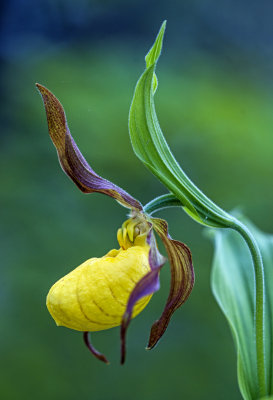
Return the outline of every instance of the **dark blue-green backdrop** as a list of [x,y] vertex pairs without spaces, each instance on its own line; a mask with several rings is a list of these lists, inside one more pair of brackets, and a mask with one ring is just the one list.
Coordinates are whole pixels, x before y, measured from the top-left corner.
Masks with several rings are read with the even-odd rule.
[[272,232],[273,196],[272,182],[273,120],[273,27],[272,23],[273,3],[266,0],[153,1],[97,0],[8,0],[1,2],[1,110],[2,118],[0,134],[1,214],[0,242],[1,250],[0,331],[0,398],[7,400],[23,399],[56,400],[164,400],[168,398],[195,400],[217,399],[221,400],[240,399],[236,378],[236,356],[228,326],[217,306],[210,290],[210,273],[214,245],[204,236],[204,229],[177,209],[161,212],[160,216],[168,219],[171,235],[191,246],[196,274],[196,283],[190,299],[175,315],[162,341],[152,352],[144,350],[152,322],[159,316],[168,292],[169,273],[167,264],[161,276],[162,290],[154,296],[149,306],[130,326],[128,337],[128,358],[125,366],[119,366],[119,328],[92,335],[94,344],[110,358],[112,365],[106,366],[92,358],[84,346],[80,333],[56,327],[45,306],[47,290],[56,280],[88,258],[105,254],[108,250],[117,246],[116,231],[126,217],[126,210],[110,199],[99,194],[83,195],[62,172],[48,134],[42,102],[34,85],[37,81],[52,90],[64,105],[72,133],[82,151],[96,171],[124,188],[144,203],[165,192],[164,188],[134,156],[128,134],[128,112],[136,81],[144,68],[144,58],[163,20],[168,20],[163,53],[158,65],[159,88],[156,97],[156,106],[163,131],[178,160],[189,175],[206,194],[227,210],[239,206],[261,229]]

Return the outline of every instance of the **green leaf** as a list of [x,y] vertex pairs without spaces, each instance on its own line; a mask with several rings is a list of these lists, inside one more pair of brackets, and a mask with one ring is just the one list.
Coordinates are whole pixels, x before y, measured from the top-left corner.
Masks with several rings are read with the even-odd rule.
[[273,400],[273,396],[269,396],[271,397],[265,397],[258,399],[261,400]]
[[[215,233],[215,251],[212,274],[212,289],[215,297],[219,305],[228,321],[236,345],[237,351],[238,382],[244,400],[255,400],[259,398],[259,389],[257,381],[257,364],[255,342],[255,317],[254,313],[255,295],[255,286],[253,265],[249,250],[241,236],[237,232],[230,230],[217,230]],[[261,251],[264,265],[265,281],[265,313],[264,324],[265,348],[265,355],[267,395],[273,395],[272,361],[273,355],[273,321],[272,317],[273,305],[273,236],[263,233],[247,220],[242,221],[249,229],[255,238]]]
[[146,68],[148,68],[156,62],[157,62],[158,59],[161,53],[162,48],[162,44],[166,26],[166,21],[167,23],[166,19],[162,24],[154,44],[149,51],[145,57],[146,64]]
[[155,74],[156,64],[161,52],[166,23],[164,21],[154,43],[146,57],[146,69],[137,83],[129,114],[129,129],[132,145],[135,153],[144,164],[169,190],[180,202],[185,211],[198,222],[207,226],[222,227],[232,226],[234,219],[216,205],[199,190],[186,175],[174,157],[167,143],[161,130],[155,109],[154,100],[154,96],[157,85],[157,80]]

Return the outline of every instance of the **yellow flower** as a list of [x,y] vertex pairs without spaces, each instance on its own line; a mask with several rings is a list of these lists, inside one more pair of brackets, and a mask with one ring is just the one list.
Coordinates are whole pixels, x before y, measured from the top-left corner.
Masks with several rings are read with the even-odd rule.
[[[92,258],[86,261],[54,284],[47,295],[47,307],[56,324],[80,331],[98,331],[121,325],[122,319],[125,312],[130,295],[138,281],[150,271],[149,256],[150,247],[147,242],[147,235],[150,229],[148,223],[137,218],[130,219],[123,224],[123,228],[118,231],[119,250],[113,249],[101,258]],[[143,297],[135,303],[131,317],[138,315],[149,302],[151,295]]]
[[125,337],[131,319],[141,312],[148,303],[153,293],[159,289],[159,272],[165,261],[158,251],[153,230],[158,234],[166,249],[170,263],[171,275],[170,291],[162,314],[158,320],[153,323],[147,348],[151,349],[156,345],[164,333],[172,315],[186,300],[191,292],[194,281],[194,274],[190,250],[182,243],[169,237],[167,222],[161,219],[151,217],[145,213],[141,203],[117,185],[101,177],[92,169],[79,150],[69,130],[64,110],[57,98],[44,86],[36,84],[42,96],[46,111],[49,131],[52,140],[57,150],[60,163],[64,171],[74,182],[82,192],[87,193],[98,192],[109,196],[131,210],[131,218],[127,220],[117,234],[120,249],[111,251],[101,258],[92,258],[86,261],[53,285],[47,296],[47,306],[50,313],[58,325],[84,332],[84,341],[91,352],[100,360],[108,362],[106,358],[93,347],[89,338],[89,332],[120,326],[121,346],[121,364],[125,359]]

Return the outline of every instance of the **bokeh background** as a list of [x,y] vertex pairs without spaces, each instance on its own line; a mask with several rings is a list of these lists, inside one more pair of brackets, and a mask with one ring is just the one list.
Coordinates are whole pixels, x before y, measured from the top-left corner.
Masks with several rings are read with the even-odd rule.
[[273,77],[273,5],[272,1],[232,0],[185,1],[105,0],[7,0],[1,2],[1,143],[1,191],[0,392],[1,399],[102,400],[126,400],[178,398],[190,400],[217,399],[221,400],[240,399],[236,378],[236,356],[229,329],[210,291],[210,274],[214,246],[204,234],[204,229],[191,220],[179,209],[172,209],[158,214],[168,220],[172,236],[188,244],[192,250],[196,274],[196,283],[190,299],[175,315],[164,337],[156,349],[150,352],[145,351],[150,325],[160,314],[168,292],[169,272],[167,264],[161,276],[162,289],[153,298],[149,306],[130,326],[128,337],[128,358],[125,366],[119,366],[119,328],[93,334],[93,342],[112,362],[109,367],[95,360],[83,345],[80,333],[56,326],[45,308],[45,299],[48,289],[55,281],[88,258],[105,254],[108,250],[117,246],[116,231],[126,217],[126,211],[111,199],[98,194],[83,195],[63,173],[58,164],[56,154],[48,135],[45,114],[40,97],[34,86],[36,81],[50,88],[64,105],[72,133],[83,153],[98,173],[120,185],[144,203],[167,191],[135,157],[131,148],[127,129],[128,112],[135,84],[144,67],[144,58],[163,20],[168,20],[163,52],[158,67],[159,88],[156,97],[156,107],[163,131],[178,160],[194,182],[222,207],[228,210],[238,206],[263,230],[272,232],[273,196],[272,181]]

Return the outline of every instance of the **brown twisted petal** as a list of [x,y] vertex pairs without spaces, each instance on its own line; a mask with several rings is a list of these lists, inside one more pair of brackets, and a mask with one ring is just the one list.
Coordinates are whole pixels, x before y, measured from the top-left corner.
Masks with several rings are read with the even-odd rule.
[[121,364],[124,364],[126,355],[126,336],[127,330],[131,320],[134,306],[138,300],[159,290],[160,286],[159,275],[161,269],[165,263],[166,259],[159,253],[154,235],[151,229],[147,238],[150,247],[149,256],[149,262],[151,270],[139,280],[130,295],[127,304],[126,310],[123,316],[122,321],[120,333],[121,341]]
[[64,110],[61,104],[55,96],[46,88],[40,84],[36,84],[39,91],[42,96],[46,112],[49,132],[51,138],[57,150],[60,163],[64,171],[84,193],[88,193],[97,192],[105,194],[115,199],[125,207],[133,209],[142,210],[142,205],[125,191],[121,188],[109,181],[97,175],[84,158],[77,146],[69,130]]
[[149,341],[147,348],[150,349],[155,346],[164,333],[168,325],[172,315],[188,298],[192,290],[194,283],[194,271],[193,269],[191,253],[188,247],[184,244],[176,240],[171,239],[168,233],[168,225],[166,221],[158,218],[152,218],[153,227],[160,237],[167,251],[171,270],[171,285],[169,295],[165,307],[161,316],[152,326]]

